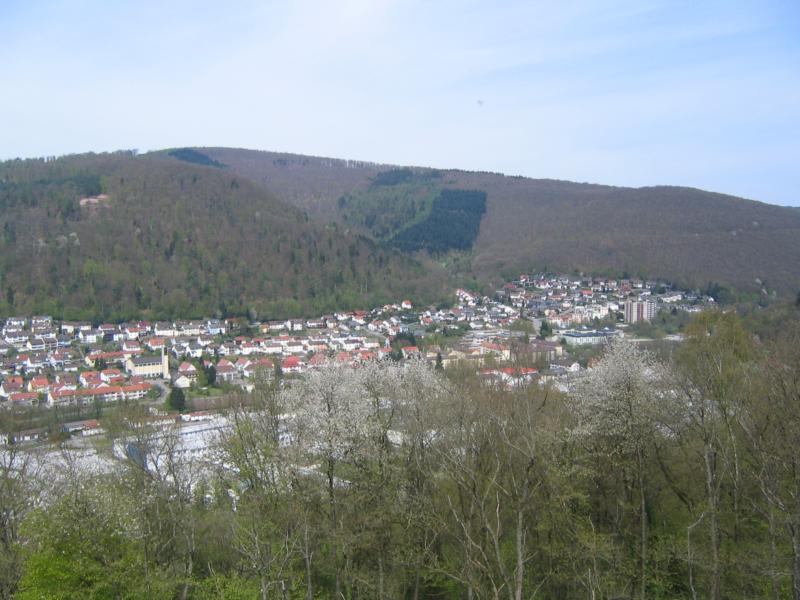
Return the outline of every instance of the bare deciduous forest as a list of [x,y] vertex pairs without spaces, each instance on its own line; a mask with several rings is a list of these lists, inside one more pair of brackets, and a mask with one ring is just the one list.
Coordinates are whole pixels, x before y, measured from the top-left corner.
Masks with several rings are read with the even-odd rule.
[[[800,287],[800,214],[797,210],[691,188],[668,186],[634,188],[510,176],[494,173],[395,167],[371,163],[238,149],[200,148],[201,154],[226,165],[226,169],[252,180],[323,223],[342,221],[352,225],[371,215],[374,202],[394,207],[398,203],[389,192],[393,185],[404,192],[399,204],[403,210],[414,198],[420,208],[420,197],[431,189],[479,190],[486,193],[486,212],[481,221],[479,234],[470,247],[469,274],[497,283],[521,272],[547,270],[665,278],[685,287],[705,288],[711,282],[758,295],[762,289],[785,297],[794,296]],[[341,210],[338,201],[349,194],[357,197],[362,208],[361,218],[353,218],[352,210]],[[382,232],[371,224],[361,231],[381,238]],[[411,171],[415,177],[398,178],[396,174]]]

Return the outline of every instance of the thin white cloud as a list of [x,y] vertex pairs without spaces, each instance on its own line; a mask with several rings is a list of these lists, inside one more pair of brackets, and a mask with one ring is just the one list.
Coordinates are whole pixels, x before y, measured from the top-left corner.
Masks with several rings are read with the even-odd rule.
[[122,5],[86,0],[15,5],[14,15],[4,21],[0,7],[0,51],[7,83],[0,98],[2,114],[14,115],[0,140],[0,157],[133,147],[148,148],[182,145],[230,145],[332,155],[380,161],[478,169],[621,184],[679,183],[735,192],[730,183],[766,200],[794,202],[789,190],[800,182],[787,156],[797,155],[800,45],[773,5],[712,3],[572,2],[553,4],[518,1],[491,6],[481,2],[411,2],[364,0],[233,3],[179,1],[165,5],[150,1]]

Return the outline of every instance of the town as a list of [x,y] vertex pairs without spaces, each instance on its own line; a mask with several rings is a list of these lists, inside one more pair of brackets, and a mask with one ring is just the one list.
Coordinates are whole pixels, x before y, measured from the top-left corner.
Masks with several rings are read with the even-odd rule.
[[[715,304],[712,298],[676,289],[659,281],[540,274],[521,276],[489,296],[458,288],[452,307],[415,307],[411,299],[367,310],[338,312],[313,318],[249,322],[240,318],[93,325],[87,322],[56,321],[51,316],[7,317],[0,342],[0,409],[16,415],[32,409],[97,406],[146,399],[161,407],[170,387],[185,390],[190,399],[201,400],[230,392],[252,392],[258,383],[279,374],[291,378],[333,362],[354,366],[370,360],[418,358],[444,369],[460,363],[479,372],[486,381],[512,389],[533,382],[558,384],[585,366],[581,351],[616,337],[636,338],[632,328],[651,321],[662,311],[688,314]],[[62,433],[85,435],[102,432],[97,418],[62,424]],[[47,427],[5,432],[11,442],[33,442],[47,437]],[[186,421],[201,418],[200,411],[183,416]]]

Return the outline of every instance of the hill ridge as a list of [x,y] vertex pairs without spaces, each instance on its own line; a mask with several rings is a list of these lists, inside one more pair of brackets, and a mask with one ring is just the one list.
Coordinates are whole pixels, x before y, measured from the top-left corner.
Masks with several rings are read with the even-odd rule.
[[[370,195],[371,181],[387,168],[440,173],[442,188],[484,191],[487,195],[487,209],[466,262],[460,261],[459,273],[497,282],[515,271],[548,267],[561,270],[621,274],[625,272],[662,277],[687,286],[703,287],[710,283],[719,283],[750,292],[774,291],[787,296],[795,294],[800,285],[800,210],[687,186],[661,185],[629,187],[461,170],[383,164],[266,151],[207,147],[201,149],[210,157],[228,165],[228,169],[263,186],[320,222],[346,223],[338,200],[346,195]],[[281,164],[280,158],[291,157],[291,169]],[[755,280],[767,282],[766,288]]]

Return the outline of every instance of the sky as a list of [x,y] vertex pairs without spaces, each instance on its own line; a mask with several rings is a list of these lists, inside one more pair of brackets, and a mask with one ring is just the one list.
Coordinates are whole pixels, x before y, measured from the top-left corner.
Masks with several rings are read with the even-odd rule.
[[508,174],[630,186],[687,185],[783,205],[800,205],[800,1],[616,1],[326,0],[269,1],[143,0],[0,0],[0,159],[133,149],[141,151],[181,146],[230,146],[399,164],[500,172]]

